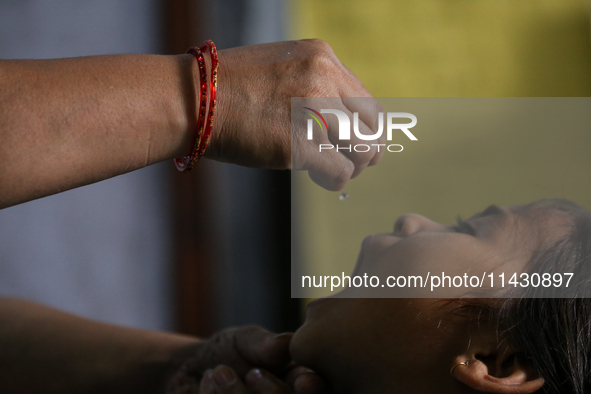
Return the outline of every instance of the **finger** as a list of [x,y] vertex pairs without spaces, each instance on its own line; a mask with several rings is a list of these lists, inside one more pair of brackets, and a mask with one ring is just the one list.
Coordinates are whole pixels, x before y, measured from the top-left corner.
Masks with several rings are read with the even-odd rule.
[[166,394],[199,394],[199,383],[194,377],[187,375],[185,370],[181,369],[171,378],[167,385]]
[[248,386],[254,393],[267,394],[288,394],[292,392],[282,381],[268,372],[260,369],[255,369],[246,374],[246,382]]
[[321,377],[309,368],[294,364],[285,377],[284,381],[288,386],[293,388],[295,394],[325,394],[330,392],[328,385]]
[[351,178],[355,170],[355,165],[348,158],[341,154],[334,151],[327,152],[323,152],[322,155],[315,155],[314,160],[310,165],[308,173],[310,178],[317,184],[330,191],[338,191],[343,189]]
[[205,374],[202,380],[200,390],[202,386],[207,390],[203,393],[210,394],[248,394],[249,392],[243,383],[232,369],[221,364],[212,371],[209,371],[209,375]]
[[378,112],[384,112],[382,107],[374,97],[342,97],[341,99],[343,104],[351,113],[356,112],[359,114],[359,119],[369,128],[374,131],[371,134],[378,130],[379,123]]
[[[382,105],[376,100],[372,103],[375,107],[370,109],[369,115],[373,123],[371,123],[371,130],[374,133],[378,131],[379,127],[379,117],[380,115],[385,123],[386,119],[386,112]],[[379,150],[369,163],[368,166],[372,166],[379,163],[383,157],[386,150],[385,146],[387,142],[387,133],[385,128],[379,137],[375,142],[383,147]],[[364,115],[362,118],[365,122],[367,118],[364,111]],[[373,100],[367,100],[371,102]],[[369,125],[370,123],[365,123]]]
[[196,354],[192,356],[184,363],[183,368],[189,373],[200,376],[207,369],[222,364],[228,365],[243,377],[248,370],[259,366],[278,371],[282,370],[290,361],[289,346],[292,334],[288,333],[280,335],[275,334],[256,326],[227,329],[217,333],[207,340],[202,342],[199,347],[195,350]]
[[207,370],[204,374],[201,380],[199,387],[199,394],[215,394],[215,389],[213,380],[212,375],[212,370]]
[[324,394],[329,393],[329,388],[327,383],[317,374],[310,369],[302,366],[296,365],[289,371],[284,380],[289,387],[292,387],[296,394]]
[[[378,150],[378,151],[372,159],[368,165],[371,166],[378,164],[382,159],[386,151],[387,137],[387,133],[384,131],[378,139],[377,144],[383,148]],[[382,113],[384,117],[387,115],[383,107],[378,103],[378,114]],[[377,130],[375,127],[371,130]],[[384,120],[385,123],[385,117]]]
[[245,361],[253,366],[258,366],[275,370],[283,368],[290,362],[289,346],[293,333],[288,333],[278,334],[272,333],[262,328],[254,326],[242,328],[235,330],[233,340],[236,349]]
[[[292,131],[292,169],[308,169],[310,178],[325,189],[336,191],[343,189],[351,178],[359,174],[369,163],[377,152],[377,147],[362,143],[367,142],[358,137],[359,131],[351,133],[350,126],[353,119],[353,125],[361,123],[364,134],[371,134],[361,121],[355,122],[355,117],[343,104],[341,98],[333,97],[300,102],[292,106],[292,120],[297,126]],[[312,122],[313,117],[320,126],[315,129]],[[307,123],[307,127],[299,127]],[[301,111],[298,107],[302,108],[306,111]]]
[[331,391],[328,385],[319,375],[311,371],[298,375],[293,384],[295,394],[327,394]]
[[290,387],[294,387],[294,384],[297,378],[304,373],[313,372],[311,369],[292,363],[287,373],[284,378],[285,383]]
[[[370,140],[364,140],[360,142],[371,145],[375,149],[371,151],[373,155],[367,163],[368,166],[378,164],[385,152],[386,135],[384,113],[384,109],[374,97],[343,97],[342,102],[351,113],[357,113],[359,122],[358,129],[359,133],[363,135],[367,135]],[[358,175],[361,171],[356,171],[352,178]],[[379,137],[370,138],[377,135]]]
[[[374,103],[375,99],[371,102],[364,99],[356,98],[341,98],[341,100],[361,100],[355,109],[360,111],[351,112],[344,104],[344,101],[339,102],[338,107],[333,109],[341,112],[344,116],[328,116],[328,138],[333,145],[335,150],[349,159],[355,166],[354,172],[350,175],[353,179],[362,172],[377,153],[378,149],[374,144],[373,133],[366,124],[370,120],[377,122],[377,113],[373,114],[375,107]],[[341,117],[343,121],[348,121],[349,127],[347,139],[341,141],[341,126],[347,128],[345,124],[341,125]],[[363,119],[361,116],[365,117],[365,123]]]

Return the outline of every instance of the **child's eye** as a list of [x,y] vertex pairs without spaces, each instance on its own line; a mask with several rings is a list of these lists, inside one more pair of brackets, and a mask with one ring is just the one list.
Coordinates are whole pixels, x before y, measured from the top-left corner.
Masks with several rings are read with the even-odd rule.
[[461,233],[462,233],[474,236],[476,233],[475,229],[472,225],[467,222],[464,221],[459,217],[456,219],[457,223],[453,228],[456,232]]

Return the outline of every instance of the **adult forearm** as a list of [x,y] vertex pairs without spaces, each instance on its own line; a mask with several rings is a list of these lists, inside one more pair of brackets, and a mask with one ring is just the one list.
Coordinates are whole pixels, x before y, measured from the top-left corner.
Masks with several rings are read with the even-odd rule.
[[125,328],[91,321],[26,301],[0,298],[0,392],[9,394],[14,393],[140,393],[144,394],[164,392],[168,377],[174,370],[179,353],[188,351],[197,343],[196,339],[179,335]]
[[191,55],[169,56],[143,55],[115,55],[47,60],[0,60],[0,208],[93,182],[134,170],[156,162],[183,154],[190,144],[195,122],[194,62]]
[[[0,61],[0,208],[26,201],[111,177],[166,159],[189,154],[197,127],[195,82],[199,80],[199,68],[192,55],[174,56],[134,55],[99,56],[65,59]],[[332,152],[328,155],[317,155],[314,144],[297,134],[297,155],[292,157],[291,97],[372,97],[363,85],[336,57],[329,45],[319,40],[302,40],[232,48],[220,51],[215,118],[205,156],[215,160],[259,168],[309,170],[313,181],[331,190],[339,190],[368,166],[377,164],[383,154],[376,149],[361,153]],[[345,108],[345,102],[338,104],[343,111],[361,111],[360,119],[377,119],[378,102],[371,99],[360,107]],[[373,134],[373,128],[361,122],[362,133]],[[205,56],[206,69],[211,71],[210,56]],[[327,143],[336,137],[327,134],[321,137]],[[338,130],[335,124],[327,129]]]

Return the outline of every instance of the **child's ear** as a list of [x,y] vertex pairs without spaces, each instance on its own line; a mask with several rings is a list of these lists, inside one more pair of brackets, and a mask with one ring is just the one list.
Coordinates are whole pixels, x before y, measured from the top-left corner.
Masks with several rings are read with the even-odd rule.
[[481,333],[472,338],[468,349],[462,354],[458,355],[451,366],[451,373],[454,378],[477,391],[488,393],[522,394],[533,393],[540,389],[544,383],[544,379],[538,375],[529,362],[523,357],[521,353],[505,340],[500,340],[495,333]]

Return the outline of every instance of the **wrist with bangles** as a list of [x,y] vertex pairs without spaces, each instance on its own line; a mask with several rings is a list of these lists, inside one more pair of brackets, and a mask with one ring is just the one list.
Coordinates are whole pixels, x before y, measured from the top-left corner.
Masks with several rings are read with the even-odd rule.
[[[213,125],[216,106],[217,80],[218,57],[216,47],[212,40],[206,40],[199,48],[195,47],[191,47],[187,52],[194,56],[198,64],[199,75],[197,101],[198,108],[197,113],[197,118],[196,135],[191,154],[186,156],[173,159],[177,169],[182,172],[189,172],[204,153],[207,147],[211,133]],[[204,57],[205,52],[209,52],[211,66],[209,83],[207,77],[207,69]]]

